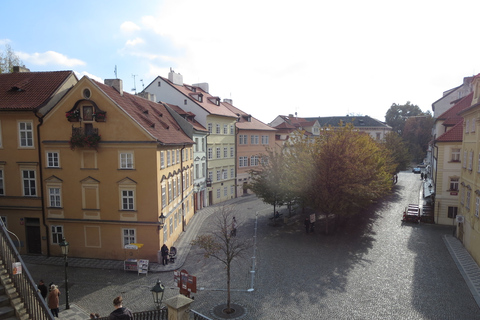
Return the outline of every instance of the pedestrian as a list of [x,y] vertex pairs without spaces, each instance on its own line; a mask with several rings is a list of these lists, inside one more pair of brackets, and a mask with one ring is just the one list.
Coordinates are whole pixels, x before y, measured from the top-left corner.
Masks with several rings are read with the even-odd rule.
[[310,227],[310,220],[308,217],[304,219],[306,220],[304,221],[306,233],[309,233]]
[[50,292],[48,295],[48,306],[51,311],[53,315],[53,316],[58,318],[59,310],[59,300],[60,292],[58,288],[54,283],[50,287]]
[[421,176],[421,180],[423,180],[424,179],[424,175],[422,171]]
[[115,310],[110,313],[109,318],[111,320],[129,320],[133,319],[133,316],[131,310],[127,308],[122,306],[123,302],[123,300],[121,296],[117,296],[113,301],[113,305],[114,303]]
[[231,236],[235,237],[236,236],[237,228],[237,222],[235,217],[233,217],[231,228]]
[[312,221],[310,223],[310,232],[312,232],[313,234],[314,230],[314,223],[316,222]]
[[37,286],[37,287],[41,294],[44,299],[46,299],[48,292],[47,286],[45,284],[43,280],[40,280],[38,285]]
[[166,263],[168,266],[168,258],[169,250],[165,243],[161,248],[162,262],[165,267]]

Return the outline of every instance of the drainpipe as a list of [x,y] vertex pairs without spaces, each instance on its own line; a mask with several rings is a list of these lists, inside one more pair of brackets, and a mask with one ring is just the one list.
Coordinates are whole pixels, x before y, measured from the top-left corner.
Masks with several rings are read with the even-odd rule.
[[40,132],[40,127],[43,123],[43,117],[40,117],[34,110],[34,114],[39,121],[37,128],[37,145],[39,164],[39,178],[40,182],[39,184],[40,188],[40,192],[42,211],[42,222],[46,232],[47,250],[47,257],[50,257],[49,233],[49,229],[47,223],[46,225],[45,210],[44,190],[43,179],[43,169],[41,145]]
[[235,176],[234,184],[235,188],[235,198],[239,197],[238,196],[238,190],[237,182],[238,178],[237,174],[238,174],[237,170],[238,158],[238,136],[239,130],[236,126],[236,121],[235,123],[235,160],[234,158]]
[[[435,191],[433,200],[434,199],[433,203],[434,211],[435,213],[436,199],[435,199],[437,188],[437,183],[436,185],[437,180],[438,164],[438,147],[435,143],[434,147],[436,150],[436,156],[434,156],[435,162],[435,172],[434,191]],[[438,225],[439,208],[437,210],[437,222],[436,222]]]
[[[209,206],[211,206],[208,188],[207,186],[208,172],[208,137],[210,134],[210,132],[207,132],[206,136],[205,134],[205,145],[206,157],[205,164],[206,168],[205,177],[205,183],[204,204],[205,204],[207,203],[206,198],[208,201],[208,207]],[[213,150],[212,151],[213,153]]]
[[180,169],[181,177],[181,186],[182,204],[182,232],[185,232],[185,223],[184,204],[184,200],[185,202],[184,195],[184,187],[183,183],[184,179],[183,166],[183,150],[185,150],[186,145],[184,144],[180,151],[181,165],[181,171]]

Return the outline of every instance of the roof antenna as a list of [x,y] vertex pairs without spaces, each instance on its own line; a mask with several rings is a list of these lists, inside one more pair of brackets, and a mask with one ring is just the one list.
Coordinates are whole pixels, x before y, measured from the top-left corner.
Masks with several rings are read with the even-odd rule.
[[115,78],[118,79],[117,72],[117,65],[115,65],[114,74],[115,74]]
[[140,79],[140,81],[142,84],[142,92],[144,89],[144,84],[143,79]]
[[135,79],[137,75],[132,74],[132,76],[134,80],[134,88],[131,89],[136,93],[134,94],[138,93],[136,91],[136,83]]

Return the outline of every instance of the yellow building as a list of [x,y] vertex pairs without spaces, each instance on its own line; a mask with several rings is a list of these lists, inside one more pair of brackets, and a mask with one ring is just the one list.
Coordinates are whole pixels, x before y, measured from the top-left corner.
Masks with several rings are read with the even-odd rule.
[[[64,236],[70,244],[70,255],[77,257],[112,259],[138,258],[156,261],[158,252],[163,244],[172,245],[193,215],[192,185],[193,181],[193,142],[183,131],[163,105],[123,92],[121,79],[105,80],[105,85],[84,77],[65,96],[50,113],[46,115],[42,129],[42,142],[44,201],[47,223],[50,231],[49,240],[54,255],[59,253],[58,244]],[[135,252],[124,247],[131,243],[142,243],[143,247]],[[161,224],[161,216],[165,216],[165,224]]]
[[460,204],[459,214],[463,217],[464,223],[459,223],[457,231],[458,237],[463,243],[465,247],[479,265],[480,262],[480,196],[480,130],[476,129],[480,116],[480,78],[478,74],[472,81],[472,85],[474,89],[472,102],[470,107],[465,109],[459,113],[464,119],[462,154],[462,165],[460,183]]
[[72,71],[48,72],[30,72],[26,69],[16,67],[14,73],[0,74],[0,216],[8,229],[15,234],[14,240],[20,253],[49,254],[49,249],[47,240],[49,227],[46,222],[42,205],[42,191],[41,187],[42,175],[41,169],[44,164],[44,158],[39,156],[39,146],[42,138],[41,133],[43,127],[42,118],[78,80]]

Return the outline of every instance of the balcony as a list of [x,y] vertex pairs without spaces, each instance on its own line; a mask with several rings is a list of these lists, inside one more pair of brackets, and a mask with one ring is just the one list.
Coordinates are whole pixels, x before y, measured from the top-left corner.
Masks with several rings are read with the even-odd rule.
[[98,133],[98,128],[94,128],[90,125],[86,125],[85,127],[72,127],[72,136],[70,140],[70,146],[73,151],[76,148],[90,148],[97,149],[99,143],[102,137]]

